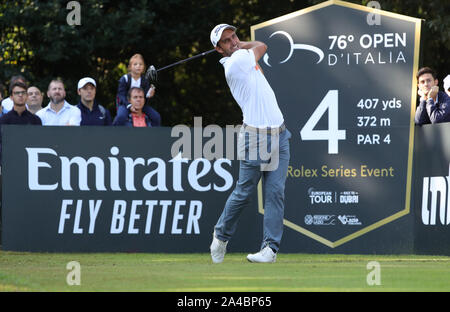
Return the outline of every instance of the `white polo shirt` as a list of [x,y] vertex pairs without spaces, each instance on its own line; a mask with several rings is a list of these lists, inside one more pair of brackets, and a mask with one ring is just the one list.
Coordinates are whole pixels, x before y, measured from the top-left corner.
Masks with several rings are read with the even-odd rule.
[[43,108],[35,114],[42,119],[42,125],[47,126],[64,126],[68,125],[75,126],[79,126],[81,121],[81,111],[77,107],[70,104],[66,101],[64,101],[64,106],[57,112],[52,109],[50,103],[44,108]]
[[226,80],[234,98],[242,110],[244,123],[250,126],[258,128],[274,127],[278,127],[282,125],[284,121],[283,116],[279,108],[274,92],[260,69],[258,69],[253,50],[241,49],[232,54],[231,56],[222,58],[220,62],[224,67]]

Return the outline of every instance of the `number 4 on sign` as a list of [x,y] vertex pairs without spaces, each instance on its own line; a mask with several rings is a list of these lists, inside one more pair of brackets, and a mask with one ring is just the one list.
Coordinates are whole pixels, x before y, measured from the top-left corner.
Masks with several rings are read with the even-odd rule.
[[[302,140],[324,140],[328,141],[328,154],[338,154],[338,144],[339,140],[346,140],[346,130],[339,130],[338,125],[338,90],[329,90],[328,92],[301,130],[300,135]],[[315,127],[327,110],[328,110],[328,130],[314,130]]]

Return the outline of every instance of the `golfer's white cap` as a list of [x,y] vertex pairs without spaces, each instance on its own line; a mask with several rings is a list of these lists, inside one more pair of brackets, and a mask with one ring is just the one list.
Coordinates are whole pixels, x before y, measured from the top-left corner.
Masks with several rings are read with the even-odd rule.
[[447,92],[449,90],[450,86],[450,75],[447,75],[445,79],[443,80],[444,84],[444,88]]
[[225,29],[232,29],[234,32],[237,28],[231,25],[227,24],[218,24],[220,25],[216,25],[211,32],[210,37],[211,41],[213,46],[216,47],[221,38],[222,34]]
[[94,79],[89,77],[85,77],[85,78],[80,79],[78,83],[78,89],[80,89],[84,87],[87,83],[91,83],[94,87],[96,87],[96,83]]

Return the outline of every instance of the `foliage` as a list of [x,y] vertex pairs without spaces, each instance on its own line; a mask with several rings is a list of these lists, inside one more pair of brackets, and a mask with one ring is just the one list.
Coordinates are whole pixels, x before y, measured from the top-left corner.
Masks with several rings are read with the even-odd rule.
[[[239,26],[239,37],[243,40],[250,40],[250,26],[322,2],[315,0],[303,1],[283,0],[275,1],[253,0],[242,1],[238,0],[137,0],[132,2],[111,0],[81,0],[81,25],[69,26],[66,17],[71,11],[65,7],[69,1],[50,1],[28,0],[13,1],[1,0],[0,5],[0,80],[6,85],[13,74],[21,73],[33,84],[45,91],[50,80],[56,77],[62,77],[66,84],[67,98],[71,104],[77,103],[76,84],[81,77],[90,76],[98,81],[97,98],[115,114],[115,99],[118,78],[125,73],[129,58],[136,53],[142,53],[148,65],[153,64],[158,68],[210,49],[209,32],[216,23],[228,22]],[[220,57],[216,52],[206,57],[160,72],[156,96],[152,104],[163,116],[163,125],[170,126],[182,123],[192,125],[194,116],[203,116],[203,124],[237,124],[241,122],[241,113],[227,88],[222,69],[218,62]],[[441,79],[447,74],[449,66],[448,52],[450,45],[450,17],[443,12],[449,12],[449,2],[440,0],[421,1],[417,0],[395,1],[379,1],[382,9],[424,19],[422,63],[437,69]]]

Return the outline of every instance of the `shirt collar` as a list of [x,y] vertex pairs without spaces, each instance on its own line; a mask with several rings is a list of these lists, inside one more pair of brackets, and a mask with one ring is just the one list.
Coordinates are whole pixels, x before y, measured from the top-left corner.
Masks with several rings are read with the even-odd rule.
[[[61,110],[69,108],[72,105],[69,103],[65,100],[64,99],[64,104],[62,108],[61,109]],[[51,102],[49,102],[47,106],[46,105],[45,110],[48,110],[46,111],[50,110],[54,112],[54,111],[51,107]]]
[[230,57],[223,57],[218,61],[223,65],[224,65],[229,58]]
[[[90,109],[84,105],[81,100],[81,98],[78,103],[78,107],[81,109],[88,110]],[[93,107],[92,111],[95,111],[97,109],[98,105],[97,100],[94,99]]]
[[24,110],[21,115],[19,115],[17,111],[14,110],[14,106],[11,111],[12,113],[18,116],[25,116],[23,115],[26,114],[31,113],[26,109]]

